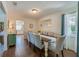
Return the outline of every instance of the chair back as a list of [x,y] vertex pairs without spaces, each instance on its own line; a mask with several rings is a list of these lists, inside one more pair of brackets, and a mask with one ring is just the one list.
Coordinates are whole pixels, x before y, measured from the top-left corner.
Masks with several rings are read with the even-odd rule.
[[53,36],[53,39],[50,39],[49,44],[49,50],[54,51],[58,51],[63,50],[64,43],[65,37],[66,36],[60,36],[62,37],[54,38]]
[[33,33],[31,32],[29,32],[29,41],[33,44],[35,44],[35,40],[33,39],[35,39]]
[[30,41],[30,35],[28,31],[27,35],[27,39],[29,43]]
[[35,41],[35,46],[40,49],[41,49],[45,46],[42,44],[41,37],[39,35],[35,35],[36,40]]
[[51,41],[48,41],[49,46],[48,47],[49,51],[50,49],[51,51],[56,49],[56,38],[52,37],[53,38],[49,40]]
[[56,45],[56,50],[63,50],[64,46],[64,44],[65,36],[60,36],[62,37],[57,38]]

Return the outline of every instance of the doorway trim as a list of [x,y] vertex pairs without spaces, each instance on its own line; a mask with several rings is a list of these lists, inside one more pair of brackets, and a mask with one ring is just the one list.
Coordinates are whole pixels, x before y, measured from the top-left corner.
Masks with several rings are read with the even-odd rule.
[[77,23],[78,21],[77,26],[77,57],[79,57],[79,1],[78,3],[78,16]]

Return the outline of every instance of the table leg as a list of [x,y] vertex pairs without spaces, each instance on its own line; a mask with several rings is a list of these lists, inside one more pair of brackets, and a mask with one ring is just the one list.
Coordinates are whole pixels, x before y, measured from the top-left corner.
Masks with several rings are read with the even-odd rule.
[[48,55],[48,42],[44,42],[45,48],[45,57],[49,56]]

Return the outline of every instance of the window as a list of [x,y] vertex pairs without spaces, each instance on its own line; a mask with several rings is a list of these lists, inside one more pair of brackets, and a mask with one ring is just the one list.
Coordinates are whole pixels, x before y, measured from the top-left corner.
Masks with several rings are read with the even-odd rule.
[[25,22],[19,20],[17,21],[16,22],[16,30],[22,30],[24,23]]

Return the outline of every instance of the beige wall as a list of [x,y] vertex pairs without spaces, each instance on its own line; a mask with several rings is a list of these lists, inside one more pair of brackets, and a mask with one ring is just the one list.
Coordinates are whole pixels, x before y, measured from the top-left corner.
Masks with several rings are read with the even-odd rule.
[[[60,34],[61,34],[61,17],[62,13],[57,13],[50,15],[43,18],[39,20],[32,19],[17,17],[19,18],[12,18],[14,17],[11,18],[10,16],[9,20],[10,18],[9,22],[12,22],[14,25],[15,28],[15,24],[16,20],[23,20],[25,24],[24,25],[24,32],[25,34],[29,31],[37,32],[39,30],[43,31],[47,31],[50,32],[48,31],[53,32]],[[31,29],[29,28],[29,24],[33,24],[33,28]],[[16,33],[15,29],[12,29],[12,33]],[[40,27],[40,24],[42,24],[42,27]]]
[[[14,24],[16,24],[16,20],[19,20],[24,21],[24,34],[26,39],[26,34],[29,30],[30,31],[36,32],[37,30],[37,26],[38,28],[37,24],[37,20],[33,19],[31,19],[19,17],[20,18],[9,18],[9,23],[12,23],[14,28],[12,29],[9,28],[8,31],[9,29],[8,33],[11,33],[16,34],[16,30],[14,29],[16,29],[16,25]],[[29,28],[29,24],[33,24],[33,28],[31,29]]]
[[[54,13],[54,14],[47,16],[41,19],[40,18],[39,24],[39,29],[42,31],[54,32],[60,34],[61,34],[61,17],[62,13]],[[42,26],[41,28],[40,24],[42,24]]]
[[[25,31],[26,32],[31,31],[36,32],[37,30],[38,25],[37,27],[37,21],[33,19],[24,19],[25,25],[24,27]],[[31,28],[30,29],[29,24],[33,24],[33,28]]]

